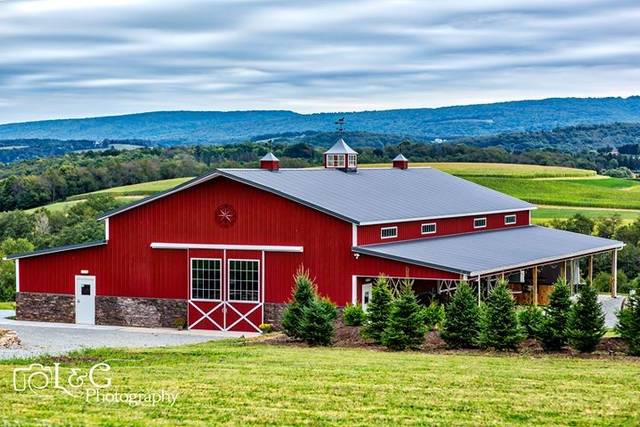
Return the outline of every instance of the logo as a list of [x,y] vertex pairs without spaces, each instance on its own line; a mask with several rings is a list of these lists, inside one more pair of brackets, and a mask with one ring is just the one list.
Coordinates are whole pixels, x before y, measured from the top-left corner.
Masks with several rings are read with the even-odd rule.
[[217,224],[223,228],[227,228],[231,226],[235,223],[237,216],[235,209],[231,205],[227,204],[222,204],[216,208],[215,215],[215,219]]
[[155,406],[161,404],[174,405],[177,399],[178,393],[172,393],[163,389],[156,392],[121,392],[117,390],[112,390],[112,378],[108,375],[111,371],[111,366],[105,362],[101,362],[94,365],[86,371],[79,368],[71,368],[66,376],[62,376],[60,363],[55,363],[51,366],[47,366],[37,363],[32,364],[27,367],[15,368],[13,372],[13,386],[15,392],[28,392],[38,394],[43,394],[49,391],[53,390],[75,398],[82,398],[88,403],[124,403],[131,406],[148,405]]

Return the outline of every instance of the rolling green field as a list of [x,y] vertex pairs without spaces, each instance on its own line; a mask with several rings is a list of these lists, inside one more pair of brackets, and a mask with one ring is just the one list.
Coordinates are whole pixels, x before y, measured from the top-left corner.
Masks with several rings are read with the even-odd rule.
[[580,214],[592,219],[596,219],[604,217],[609,217],[614,214],[618,214],[621,218],[623,222],[628,223],[633,221],[640,217],[640,211],[616,209],[578,208],[551,206],[543,205],[532,212],[532,219],[534,223],[540,224],[545,223],[553,219],[565,219],[576,214]]
[[[640,421],[640,362],[620,359],[585,359],[550,356],[534,357],[508,355],[396,353],[357,349],[287,347],[232,340],[170,348],[129,350],[92,350],[63,360],[62,378],[66,378],[70,367],[82,367],[84,371],[96,362],[107,361],[111,366],[112,386],[106,391],[126,393],[178,392],[175,404],[131,406],[125,403],[108,403],[67,396],[56,390],[41,390],[39,395],[14,392],[11,385],[12,371],[18,362],[0,362],[0,374],[5,380],[1,382],[0,419],[9,425],[49,423],[71,425],[212,425],[226,424],[315,425],[341,424],[346,425],[534,425],[557,426],[638,425]],[[47,366],[53,360],[40,360]]]
[[[578,209],[590,208],[629,209],[618,211],[625,221],[633,221],[639,214],[632,209],[640,210],[640,181],[599,176],[592,171],[571,168],[531,165],[480,163],[412,163],[413,167],[422,166],[430,166],[457,175],[486,186],[536,204],[546,205],[533,213],[533,220],[538,223],[543,223],[553,218],[566,218],[578,212],[592,218],[596,218],[611,215],[616,211],[604,209]],[[191,178],[176,178],[102,190],[96,193],[109,193],[122,200],[134,201],[157,192],[166,190],[182,183]],[[67,201],[48,205],[47,209],[60,210],[86,198],[88,193],[70,197]],[[373,164],[360,167],[389,167],[382,164]]]

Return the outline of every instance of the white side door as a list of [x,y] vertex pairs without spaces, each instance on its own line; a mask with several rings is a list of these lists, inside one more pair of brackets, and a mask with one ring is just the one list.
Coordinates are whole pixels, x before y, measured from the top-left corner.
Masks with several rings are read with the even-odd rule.
[[95,285],[96,281],[95,276],[75,276],[75,319],[77,324],[95,325]]
[[368,305],[371,299],[372,285],[371,283],[366,283],[362,285],[362,308],[366,313]]

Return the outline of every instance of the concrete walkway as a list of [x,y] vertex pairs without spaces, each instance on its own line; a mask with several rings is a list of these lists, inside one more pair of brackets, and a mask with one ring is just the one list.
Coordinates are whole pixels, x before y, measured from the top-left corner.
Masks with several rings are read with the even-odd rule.
[[237,333],[229,332],[192,330],[188,331],[179,331],[174,329],[154,328],[143,328],[112,326],[98,326],[11,320],[6,317],[15,316],[15,312],[7,310],[0,310],[0,328],[15,330],[22,342],[22,347],[13,349],[0,349],[0,359],[31,357],[46,354],[57,355],[85,348],[112,347],[124,347],[129,348],[175,346],[244,336],[248,337],[259,335],[255,333]]

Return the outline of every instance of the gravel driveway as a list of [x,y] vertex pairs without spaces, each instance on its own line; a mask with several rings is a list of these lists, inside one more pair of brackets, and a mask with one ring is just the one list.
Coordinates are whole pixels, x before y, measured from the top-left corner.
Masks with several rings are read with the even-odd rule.
[[[22,347],[14,349],[0,349],[0,359],[30,357],[45,354],[61,354],[84,348],[109,347],[126,347],[130,348],[172,346],[197,343],[234,337],[244,335],[225,332],[203,331],[180,331],[169,329],[135,328],[131,327],[103,326],[91,326],[10,320],[5,317],[14,316],[14,311],[0,310],[0,327],[16,331],[22,342]],[[247,336],[253,336],[257,334],[243,334]]]

